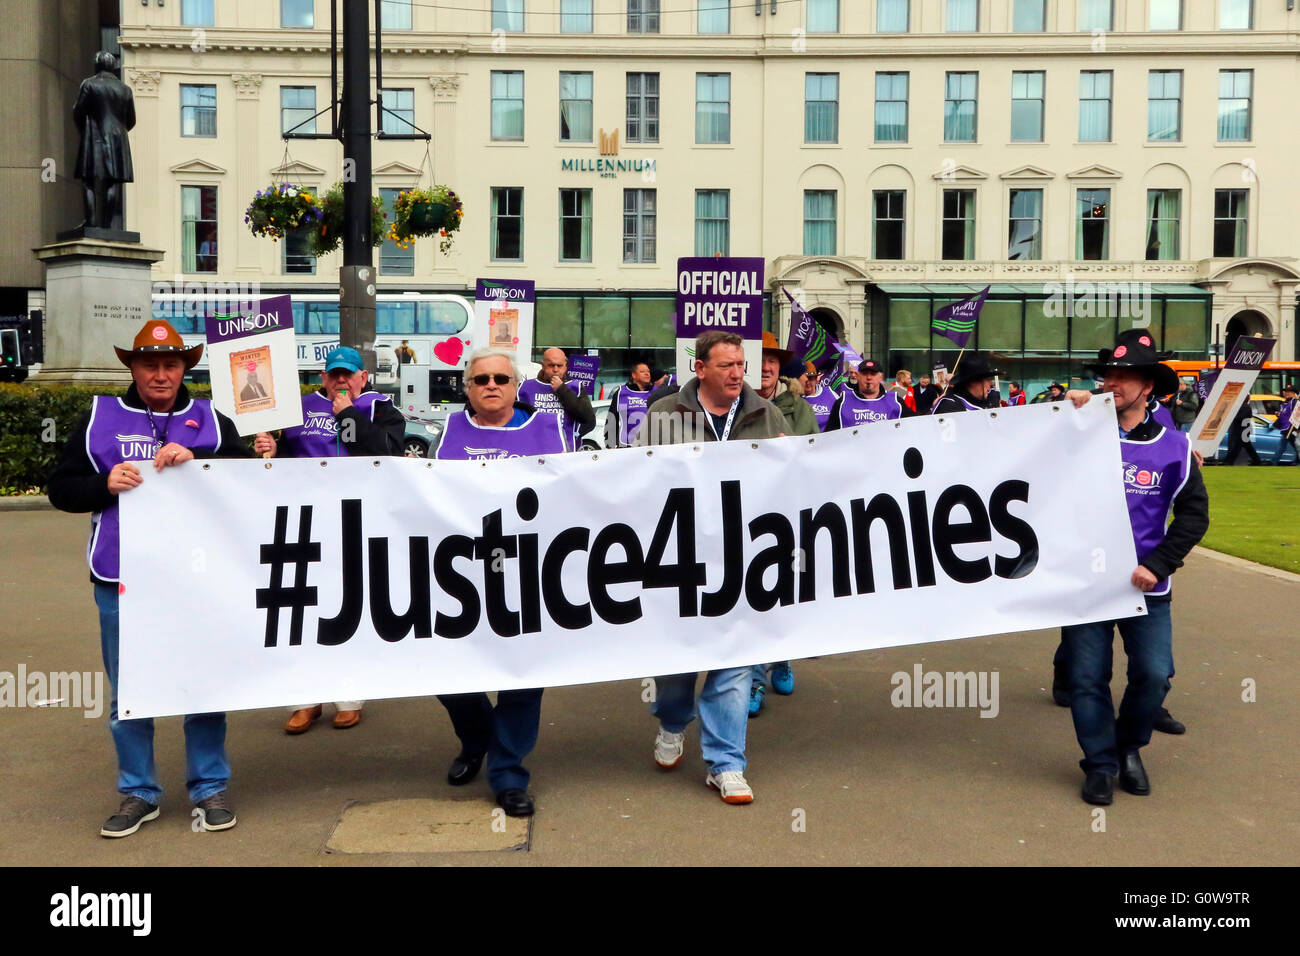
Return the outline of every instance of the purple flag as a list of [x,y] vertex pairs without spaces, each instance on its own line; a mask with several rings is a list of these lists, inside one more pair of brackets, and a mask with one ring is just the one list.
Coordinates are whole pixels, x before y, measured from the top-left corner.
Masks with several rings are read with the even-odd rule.
[[960,347],[964,349],[974,331],[975,325],[991,287],[987,285],[984,290],[958,302],[941,307],[934,315],[932,321],[932,333],[947,337]]
[[790,331],[787,348],[797,359],[813,363],[818,369],[823,371],[835,364],[839,358],[837,341],[826,333],[825,329],[793,298],[788,289],[781,288],[789,301],[792,311]]

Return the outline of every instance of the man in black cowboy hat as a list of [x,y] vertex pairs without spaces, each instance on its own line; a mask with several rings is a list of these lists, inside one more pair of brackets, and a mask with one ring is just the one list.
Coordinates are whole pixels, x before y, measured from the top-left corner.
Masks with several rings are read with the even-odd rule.
[[[118,789],[123,801],[99,831],[103,837],[126,837],[157,816],[162,790],[155,774],[152,719],[120,719],[117,712],[119,556],[118,497],[145,482],[149,463],[157,472],[199,458],[251,456],[232,421],[216,411],[208,400],[191,399],[181,379],[198,361],[204,346],[186,348],[180,335],[165,321],[151,320],[139,331],[130,350],[114,347],[119,360],[130,369],[133,382],[123,396],[95,396],[91,408],[67,439],[49,482],[49,500],[56,509],[77,513],[93,512],[88,558],[101,627],[101,647],[112,694],[109,722],[118,757]],[[225,796],[231,770],[225,752],[226,715],[215,713],[185,716],[187,788],[205,830],[226,830],[237,822]]]
[[[1121,332],[1114,349],[1086,370],[1101,376],[1116,408],[1123,466],[1122,477],[1138,562],[1131,576],[1131,584],[1145,596],[1146,615],[1062,628],[1062,663],[1068,672],[1069,702],[1078,740],[1085,756],[1080,764],[1086,775],[1081,795],[1087,803],[1105,805],[1113,801],[1113,779],[1117,774],[1124,790],[1135,795],[1150,794],[1150,783],[1138,751],[1149,742],[1173,675],[1170,577],[1208,528],[1208,497],[1186,433],[1160,425],[1147,407],[1150,396],[1175,391],[1178,376],[1160,361],[1151,336],[1145,329]],[[1110,692],[1113,652],[1113,628],[1118,625],[1128,660],[1128,684],[1116,719]],[[1089,392],[1076,390],[1066,393],[1077,406],[1090,400]]]
[[996,379],[1002,373],[991,367],[986,354],[974,351],[960,361],[949,381],[948,391],[932,406],[931,414],[944,414],[985,409],[990,395],[993,391]]
[[[1283,384],[1281,391],[1284,400],[1274,421],[1270,423],[1269,429],[1281,429],[1282,434],[1274,464],[1279,465],[1285,464],[1300,465],[1300,423],[1296,423],[1300,418],[1297,412],[1300,408],[1300,392],[1295,383]],[[1296,450],[1296,459],[1288,464],[1282,461],[1289,444]]]

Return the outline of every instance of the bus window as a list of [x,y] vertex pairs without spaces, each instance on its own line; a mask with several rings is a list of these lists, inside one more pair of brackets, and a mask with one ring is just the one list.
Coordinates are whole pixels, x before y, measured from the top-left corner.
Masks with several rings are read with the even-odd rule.
[[451,335],[462,331],[467,325],[468,317],[464,308],[458,302],[418,302],[419,311],[415,329],[411,330],[417,334]]
[[415,331],[416,302],[386,302],[382,301],[377,303],[376,310],[377,333],[382,334],[409,335]]
[[305,305],[300,302],[292,302],[291,304],[295,333],[300,335],[306,331],[305,324],[306,324]]
[[337,303],[319,302],[306,303],[305,326],[304,333],[309,334],[339,334],[339,315]]

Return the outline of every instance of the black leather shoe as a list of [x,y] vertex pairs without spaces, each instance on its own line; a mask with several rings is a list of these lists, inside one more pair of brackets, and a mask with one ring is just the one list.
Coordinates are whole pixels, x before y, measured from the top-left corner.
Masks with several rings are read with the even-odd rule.
[[1113,801],[1113,787],[1114,779],[1110,774],[1099,771],[1087,773],[1081,792],[1082,797],[1085,802],[1096,805],[1110,805]]
[[451,763],[447,776],[448,783],[455,786],[459,786],[467,784],[475,778],[481,768],[484,758],[483,753],[475,756],[467,755],[463,750]]
[[1186,733],[1186,728],[1184,724],[1172,717],[1170,713],[1167,709],[1162,707],[1153,725],[1154,729],[1165,734],[1176,735],[1181,735]]
[[1137,749],[1131,749],[1123,752],[1121,756],[1121,767],[1119,777],[1121,786],[1125,791],[1135,795],[1147,795],[1151,792],[1148,778]]
[[504,790],[496,795],[496,800],[499,806],[505,811],[506,815],[514,817],[526,817],[534,814],[534,803],[532,798],[525,790],[515,788]]

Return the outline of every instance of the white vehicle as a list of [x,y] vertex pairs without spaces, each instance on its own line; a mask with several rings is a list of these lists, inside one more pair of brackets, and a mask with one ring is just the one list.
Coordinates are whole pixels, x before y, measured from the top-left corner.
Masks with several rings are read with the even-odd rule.
[[[377,295],[376,387],[389,392],[396,392],[400,379],[397,351],[404,341],[415,354],[415,365],[424,367],[426,372],[453,373],[459,378],[464,356],[470,351],[469,337],[473,315],[472,303],[461,295],[408,292]],[[291,295],[300,374],[304,382],[314,382],[328,352],[339,345],[339,299],[336,294],[314,292]],[[244,294],[201,294],[157,293],[153,295],[153,317],[169,321],[189,346],[205,342],[204,314],[216,314],[248,298]],[[193,369],[194,381],[207,381],[207,352]],[[259,293],[256,299],[267,298],[279,293]],[[454,358],[454,364],[440,359],[440,355]]]

